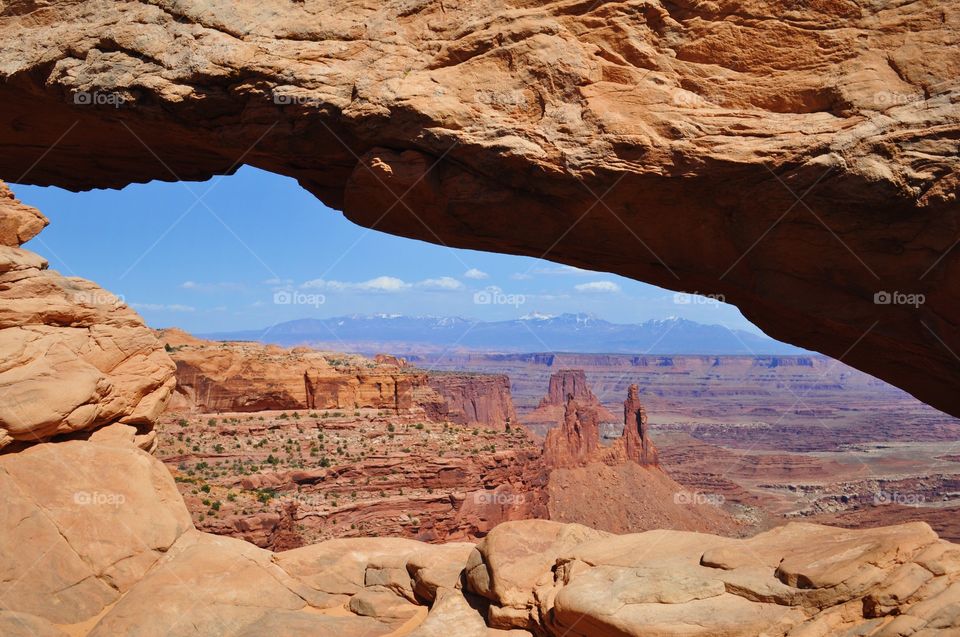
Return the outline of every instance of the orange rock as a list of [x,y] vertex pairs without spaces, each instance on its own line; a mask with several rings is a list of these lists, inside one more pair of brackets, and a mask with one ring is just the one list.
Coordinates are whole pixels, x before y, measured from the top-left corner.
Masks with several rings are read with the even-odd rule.
[[[26,444],[47,440],[56,435],[87,432],[116,422],[149,430],[163,409],[175,385],[174,365],[141,318],[118,298],[89,281],[48,270],[46,260],[14,245],[0,245],[0,351],[4,352],[0,373],[0,448],[15,442]],[[35,211],[11,199],[4,185],[0,192],[0,230],[5,241],[19,242],[42,229],[46,221]]]

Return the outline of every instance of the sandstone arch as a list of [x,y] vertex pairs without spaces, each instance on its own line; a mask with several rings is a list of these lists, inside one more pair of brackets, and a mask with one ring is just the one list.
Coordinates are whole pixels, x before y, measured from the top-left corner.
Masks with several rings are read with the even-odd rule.
[[[960,6],[938,2],[691,0],[430,2],[204,1],[6,0],[0,8],[0,179],[70,188],[113,187],[151,179],[203,179],[246,163],[295,177],[304,187],[360,224],[402,235],[464,247],[532,255],[614,272],[678,290],[722,295],[773,337],[827,353],[902,387],[933,405],[960,416],[960,373],[958,205]],[[874,303],[880,292],[924,295],[922,305]]]

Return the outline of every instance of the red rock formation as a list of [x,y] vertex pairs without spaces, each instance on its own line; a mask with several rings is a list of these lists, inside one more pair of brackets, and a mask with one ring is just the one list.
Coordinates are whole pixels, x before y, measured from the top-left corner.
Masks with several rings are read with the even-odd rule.
[[657,451],[649,435],[646,412],[639,399],[637,385],[631,385],[624,406],[624,435],[608,447],[600,447],[599,422],[596,408],[590,406],[582,407],[572,394],[568,396],[562,425],[548,432],[544,446],[544,460],[550,468],[566,468],[586,465],[592,462],[600,462],[610,465],[617,465],[629,461],[643,466],[658,467]]
[[624,430],[622,440],[625,447],[626,457],[640,465],[658,465],[658,457],[656,448],[650,438],[646,411],[639,399],[637,384],[632,384],[628,391],[628,396],[624,403]]
[[505,375],[431,373],[427,383],[443,398],[443,404],[437,408],[435,420],[445,420],[466,425],[477,425],[497,430],[503,430],[517,421],[510,389],[510,379]]
[[548,432],[544,445],[544,460],[549,467],[554,468],[581,466],[597,459],[600,451],[599,438],[599,423],[596,410],[591,407],[581,407],[573,396],[568,395],[562,425]]
[[380,353],[375,355],[374,362],[380,365],[399,367],[407,367],[407,360],[404,358],[393,356],[394,355]]
[[306,544],[301,534],[297,531],[296,526],[297,515],[299,504],[295,501],[288,501],[283,504],[279,522],[272,534],[268,543],[272,550],[279,552],[301,547]]
[[[76,189],[116,187],[157,178],[205,179],[234,169],[238,160],[291,177],[356,223],[445,245],[526,254],[619,274],[686,291],[721,295],[772,336],[827,353],[901,386],[940,408],[960,415],[960,340],[956,238],[960,104],[955,98],[960,64],[960,4],[953,2],[756,1],[750,0],[580,3],[467,0],[455,3],[271,2],[7,0],[0,12],[0,37],[16,45],[0,48],[0,122],[0,177]],[[923,305],[874,303],[881,291],[926,295]]]
[[616,416],[603,406],[590,388],[584,370],[566,369],[554,373],[550,376],[547,395],[542,398],[537,408],[523,418],[522,422],[538,432],[560,425],[564,422],[568,398],[572,396],[576,400],[578,408],[583,410],[592,409],[598,422],[618,422]]
[[169,329],[159,333],[177,367],[177,391],[170,408],[182,411],[197,411],[205,413],[295,409],[385,409],[395,411],[414,408],[417,389],[426,386],[426,373],[406,369],[392,360],[371,361],[362,357],[316,351],[305,347],[287,348],[250,342],[214,342],[195,338],[179,330]]

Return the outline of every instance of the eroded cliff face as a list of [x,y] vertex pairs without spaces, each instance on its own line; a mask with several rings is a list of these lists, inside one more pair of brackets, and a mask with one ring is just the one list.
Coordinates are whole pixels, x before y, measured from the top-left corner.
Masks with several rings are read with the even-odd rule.
[[108,425],[118,425],[109,435],[122,435],[124,428],[143,437],[142,445],[150,447],[152,425],[162,411],[175,385],[174,365],[140,317],[115,296],[83,278],[65,277],[49,268],[45,259],[19,246],[43,230],[48,221],[39,212],[15,200],[4,183],[0,182],[0,367],[0,448],[9,450],[69,434],[84,435]]
[[510,392],[509,379],[506,375],[431,373],[408,366],[404,360],[388,355],[379,355],[372,359],[356,355],[319,351],[304,347],[287,348],[250,342],[224,342],[199,339],[177,329],[160,331],[161,340],[177,366],[177,391],[170,407],[175,410],[205,413],[274,410],[336,410],[379,409],[397,412],[415,410],[427,419],[502,431],[517,420]]
[[318,351],[306,347],[288,348],[249,342],[222,342],[199,339],[175,329],[161,331],[161,339],[177,366],[177,391],[171,409],[204,413],[310,409],[354,409],[368,408],[395,411],[411,409],[417,404],[418,390],[426,386],[426,373],[406,369],[386,360],[371,360],[360,356]]
[[593,392],[582,369],[563,369],[551,374],[548,384],[547,394],[541,399],[536,409],[523,417],[523,423],[537,433],[544,436],[551,428],[563,425],[567,417],[569,398],[576,400],[576,407],[591,411],[598,424],[619,422],[618,418],[607,409]]
[[[392,233],[458,246],[531,255],[613,272],[683,291],[721,295],[774,337],[826,353],[905,388],[935,406],[960,415],[958,305],[958,178],[960,6],[935,0],[904,2],[758,0],[571,2],[328,3],[319,0],[218,3],[203,1],[7,0],[0,11],[0,122],[0,177],[80,189],[155,179],[202,179],[246,163],[295,177],[307,189],[358,223]],[[923,304],[901,303],[894,293],[924,295]]]
[[441,413],[437,414],[436,419],[444,418],[459,424],[481,426],[499,430],[503,430],[517,423],[517,416],[514,407],[510,390],[510,378],[505,375],[493,375],[442,373],[430,373],[428,383],[443,399]]
[[[582,404],[570,393],[567,398],[562,424],[548,432],[544,444],[544,460],[551,468],[571,468],[599,462],[609,465],[631,463],[646,467],[658,467],[658,457],[656,447],[650,437],[646,412],[638,396],[638,385],[630,385],[624,405],[624,424],[623,435],[606,447],[600,444],[600,422],[598,408],[590,403]],[[589,388],[584,388],[582,395],[593,396]]]

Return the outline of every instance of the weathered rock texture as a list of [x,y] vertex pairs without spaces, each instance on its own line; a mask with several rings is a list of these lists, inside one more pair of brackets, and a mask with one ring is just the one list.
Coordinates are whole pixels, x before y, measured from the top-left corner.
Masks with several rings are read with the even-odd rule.
[[942,541],[923,523],[858,531],[795,523],[744,541],[670,530],[618,536],[576,525],[536,520],[500,524],[479,544],[428,545],[402,538],[340,538],[275,554],[237,539],[214,536],[195,530],[170,476],[157,459],[129,445],[74,441],[44,445],[0,457],[0,479],[4,495],[0,525],[0,630],[4,634],[109,637],[124,635],[256,637],[262,635],[364,637],[531,637],[597,637],[636,635],[706,637],[841,635],[946,637],[960,630],[960,546]]
[[62,434],[85,432],[116,423],[138,427],[146,437],[174,387],[174,365],[140,317],[117,298],[88,280],[65,276],[48,269],[45,259],[18,246],[42,230],[47,221],[39,212],[14,200],[4,184],[0,183],[0,379],[0,449],[15,443],[30,444]]
[[502,431],[518,421],[512,400],[509,377],[505,375],[456,374],[446,373],[430,373],[428,383],[443,399],[442,413],[438,413],[434,419],[441,420],[446,419],[459,424],[470,425],[480,425]]
[[[838,357],[954,414],[960,414],[960,338],[958,221],[960,5],[933,0],[907,2],[758,0],[555,2],[334,3],[318,0],[235,3],[187,1],[5,0],[0,18],[0,178],[72,188],[113,187],[150,179],[202,179],[246,163],[295,177],[307,189],[360,224],[398,234],[458,246],[531,255],[614,272],[674,289],[722,295],[772,336]],[[923,305],[873,302],[881,291],[926,295]]]
[[177,391],[171,408],[205,413],[297,409],[346,409],[371,408],[397,411],[415,406],[415,390],[426,385],[426,373],[407,370],[389,362],[377,362],[359,356],[317,351],[305,347],[287,348],[250,342],[220,342],[198,339],[176,329],[161,331],[160,336],[177,366]]
[[177,367],[177,390],[170,407],[175,410],[204,413],[229,412],[253,412],[267,410],[353,410],[371,408],[396,412],[418,410],[425,419],[501,430],[516,419],[507,376],[501,375],[433,374],[407,366],[406,362],[389,355],[379,355],[372,360],[358,355],[318,351],[305,347],[285,348],[251,342],[221,342],[198,339],[176,328],[160,331],[160,337]]
[[[663,528],[737,535],[744,532],[726,511],[720,509],[721,502],[688,490],[660,469],[656,449],[649,435],[645,410],[639,400],[637,385],[632,385],[624,402],[624,434],[609,445],[601,445],[600,424],[595,406],[582,407],[572,394],[568,396],[563,424],[549,431],[544,441],[543,462],[550,470],[545,492],[549,520],[583,524],[596,529],[621,533]],[[583,388],[580,395],[593,397],[588,388]]]
[[[582,406],[572,394],[568,395],[562,425],[549,431],[544,442],[544,459],[548,466],[555,468],[567,468],[581,466],[596,462],[612,465],[617,465],[629,462],[644,466],[657,467],[658,463],[657,451],[650,437],[645,409],[638,398],[638,385],[630,385],[627,398],[624,402],[624,426],[623,435],[608,446],[600,446],[600,424],[597,407],[593,406]],[[586,392],[592,394],[587,387]]]
[[622,444],[627,458],[641,465],[659,465],[657,450],[650,437],[647,413],[639,399],[638,386],[634,384],[628,388],[628,396],[624,403],[624,429],[621,443],[617,440],[617,444]]
[[568,400],[571,396],[576,400],[577,406],[584,410],[592,410],[598,423],[614,423],[620,420],[604,406],[593,392],[582,369],[563,369],[550,375],[547,393],[540,401],[535,410],[523,416],[523,422],[536,432],[544,434],[550,429],[564,423]]
[[960,610],[956,602],[960,589],[960,548],[939,539],[923,522],[854,532],[799,522],[743,540],[674,531],[656,531],[615,537],[580,526],[533,521],[499,525],[477,548],[467,561],[467,589],[489,599],[488,622],[493,627],[530,629],[536,634],[578,636],[722,637],[864,635],[877,637],[950,635],[960,629]]

